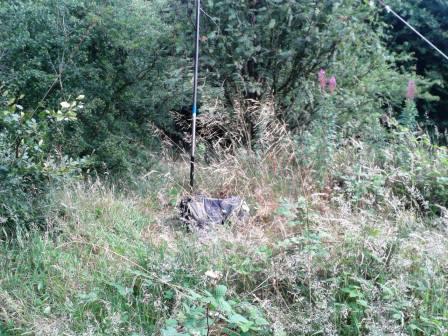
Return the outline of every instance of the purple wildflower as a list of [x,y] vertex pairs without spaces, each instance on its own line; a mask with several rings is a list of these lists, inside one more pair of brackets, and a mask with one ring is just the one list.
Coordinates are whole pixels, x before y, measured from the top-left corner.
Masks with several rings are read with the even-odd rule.
[[318,78],[322,92],[324,92],[326,88],[327,79],[326,78],[326,73],[324,69],[321,69],[318,74]]
[[407,88],[407,92],[406,96],[408,100],[413,100],[415,99],[416,91],[416,84],[414,80],[410,80],[409,79]]
[[332,76],[329,81],[329,86],[331,95],[332,93],[333,95],[336,89],[337,84],[336,77],[334,76]]

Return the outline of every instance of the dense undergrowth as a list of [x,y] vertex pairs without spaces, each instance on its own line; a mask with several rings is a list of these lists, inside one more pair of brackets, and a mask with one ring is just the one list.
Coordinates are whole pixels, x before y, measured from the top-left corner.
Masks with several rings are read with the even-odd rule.
[[422,106],[434,103],[441,80],[433,74],[416,75],[413,55],[387,48],[388,30],[374,1],[345,0],[260,1],[204,0],[199,103],[196,192],[217,197],[239,195],[245,199],[251,211],[247,219],[201,230],[186,227],[179,221],[177,207],[182,196],[189,194],[188,179],[189,118],[191,87],[192,2],[164,0],[151,1],[19,0],[0,4],[1,37],[0,98],[0,335],[211,335],[448,335],[448,238],[448,155],[446,134],[440,134],[429,118],[421,124]]
[[[203,230],[187,230],[178,222],[176,206],[181,196],[187,193],[187,165],[181,161],[164,160],[153,170],[137,179],[134,187],[119,191],[99,181],[77,182],[53,193],[56,205],[48,216],[46,233],[31,231],[21,240],[0,244],[0,318],[3,335],[35,334],[40,335],[376,335],[444,335],[448,332],[447,289],[447,237],[448,211],[436,201],[445,188],[432,188],[433,174],[446,175],[446,150],[415,139],[410,132],[391,135],[390,144],[381,151],[362,141],[353,141],[332,149],[326,168],[309,152],[307,164],[300,163],[302,148],[280,127],[259,128],[258,153],[241,147],[230,154],[222,151],[219,159],[199,162],[197,191],[217,196],[238,194],[246,199],[251,209],[250,219]],[[277,129],[274,146],[266,146],[272,129]],[[432,199],[425,196],[425,190],[436,197]],[[327,141],[319,136],[312,142]],[[409,166],[400,161],[406,159],[413,164]]]

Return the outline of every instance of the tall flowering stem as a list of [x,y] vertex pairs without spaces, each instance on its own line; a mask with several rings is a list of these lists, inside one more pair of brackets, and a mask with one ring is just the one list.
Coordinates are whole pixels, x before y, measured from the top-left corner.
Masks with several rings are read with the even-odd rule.
[[416,84],[414,80],[410,80],[409,79],[407,88],[407,92],[406,96],[408,100],[413,100],[415,99],[416,91]]
[[336,77],[334,76],[332,76],[329,81],[329,85],[330,93],[333,95],[336,89],[337,84]]
[[327,81],[325,69],[321,69],[318,74],[318,78],[321,90],[323,91],[321,92],[325,92],[326,88]]

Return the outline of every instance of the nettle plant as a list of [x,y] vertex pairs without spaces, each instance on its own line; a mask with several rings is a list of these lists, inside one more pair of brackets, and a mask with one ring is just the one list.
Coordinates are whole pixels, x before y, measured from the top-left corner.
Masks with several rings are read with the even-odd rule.
[[192,335],[203,336],[220,334],[224,334],[233,336],[240,335],[269,335],[269,323],[258,308],[247,302],[239,302],[226,298],[227,291],[227,287],[223,285],[217,285],[212,292],[206,291],[200,294],[189,290],[188,300],[183,303],[181,310],[174,319],[168,319],[165,323],[165,327],[162,331],[162,336],[183,336]]
[[75,121],[77,112],[84,107],[81,100],[85,97],[79,96],[73,103],[62,102],[59,109],[55,110],[46,109],[39,112],[35,110],[27,110],[18,103],[23,97],[8,99],[9,94],[6,90],[2,96],[3,106],[0,110],[0,182],[1,186],[0,193],[0,236],[6,236],[12,233],[17,233],[18,229],[40,224],[43,218],[42,202],[50,184],[54,181],[77,172],[86,161],[73,160],[63,155],[57,145],[51,142],[52,136],[58,132],[65,123]]

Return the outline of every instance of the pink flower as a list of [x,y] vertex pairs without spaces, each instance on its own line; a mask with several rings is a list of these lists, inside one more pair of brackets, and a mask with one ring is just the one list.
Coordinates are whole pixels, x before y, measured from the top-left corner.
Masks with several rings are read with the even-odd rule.
[[324,92],[326,88],[327,79],[326,78],[326,73],[324,69],[321,69],[318,74],[318,78],[322,92]]
[[334,93],[336,89],[337,84],[336,77],[334,76],[332,76],[329,81],[329,85],[330,93],[333,94],[334,94]]
[[408,82],[406,98],[410,100],[414,100],[415,99],[416,91],[416,84],[414,80],[409,80]]

